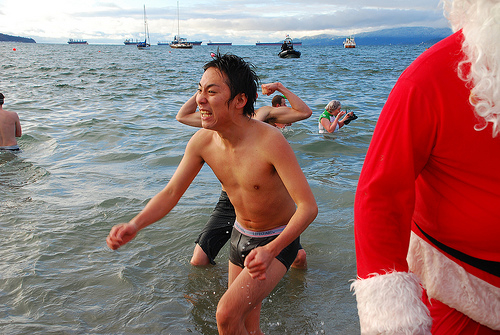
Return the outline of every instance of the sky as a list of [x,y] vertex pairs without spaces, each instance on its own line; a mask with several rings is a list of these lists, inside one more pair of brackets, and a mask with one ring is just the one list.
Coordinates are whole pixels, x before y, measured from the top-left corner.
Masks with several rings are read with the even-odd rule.
[[[0,33],[33,38],[38,43],[66,43],[69,38],[86,40],[91,44],[122,44],[126,38],[144,39],[144,21],[143,14],[145,6],[151,44],[155,44],[159,41],[171,41],[179,28],[180,36],[192,41],[231,42],[236,45],[251,45],[258,41],[265,42],[275,42],[283,40],[287,34],[294,38],[326,34],[340,36],[395,27],[420,26],[439,28],[449,27],[439,0],[236,0],[143,0],[0,0]],[[177,17],[177,8],[179,8],[179,21]]]

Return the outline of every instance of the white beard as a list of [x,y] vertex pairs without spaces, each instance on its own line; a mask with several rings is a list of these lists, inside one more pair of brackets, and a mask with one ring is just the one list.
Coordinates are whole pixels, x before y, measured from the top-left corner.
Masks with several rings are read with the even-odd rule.
[[[444,0],[444,7],[454,31],[462,29],[465,40],[462,48],[467,58],[459,66],[459,76],[472,86],[470,100],[482,122],[476,126],[476,130],[484,130],[490,121],[493,126],[493,138],[500,134],[500,15],[500,2],[496,0]],[[461,70],[470,66],[470,73]]]

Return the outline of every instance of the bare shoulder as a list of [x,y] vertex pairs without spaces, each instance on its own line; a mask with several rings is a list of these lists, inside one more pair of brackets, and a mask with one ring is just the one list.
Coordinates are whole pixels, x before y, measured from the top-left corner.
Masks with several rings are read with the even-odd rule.
[[256,139],[262,148],[266,150],[273,151],[279,150],[284,146],[289,148],[289,144],[279,129],[267,123],[254,121],[256,122],[255,129],[256,127],[255,135]]
[[0,109],[0,116],[1,116],[6,119],[17,120],[19,119],[18,114],[16,112],[10,111],[4,109]]
[[209,131],[204,129],[200,129],[191,137],[187,144],[185,149],[184,158],[193,158],[197,157],[203,161],[205,161],[205,155],[210,152],[212,147],[211,143],[213,143],[213,131]]
[[195,145],[203,143],[208,143],[213,137],[213,133],[215,132],[205,129],[199,129],[191,138],[188,143],[188,144]]
[[259,120],[255,118],[254,118],[250,120],[250,124],[251,126],[250,131],[254,132],[259,133],[260,136],[265,135],[281,134],[281,131],[280,131],[275,127],[265,122],[258,122],[262,120]]

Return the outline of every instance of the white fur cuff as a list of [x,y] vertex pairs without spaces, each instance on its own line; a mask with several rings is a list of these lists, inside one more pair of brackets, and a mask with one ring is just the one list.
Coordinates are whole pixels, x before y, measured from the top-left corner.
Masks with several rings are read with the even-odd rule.
[[403,272],[394,272],[383,275],[375,275],[367,279],[359,279],[354,281],[351,285],[351,291],[355,290],[361,329],[361,334],[367,335],[378,334],[408,334],[429,335],[432,324],[432,319],[429,315],[429,311],[421,299],[422,295],[422,290],[418,278],[415,274]]

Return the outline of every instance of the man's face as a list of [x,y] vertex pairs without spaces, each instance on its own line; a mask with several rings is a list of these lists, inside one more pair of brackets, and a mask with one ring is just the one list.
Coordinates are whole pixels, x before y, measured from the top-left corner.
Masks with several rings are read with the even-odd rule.
[[286,104],[286,100],[287,99],[283,98],[281,100],[280,106],[286,107],[287,105]]
[[203,128],[211,129],[220,124],[231,117],[230,109],[234,104],[234,100],[228,104],[231,94],[229,86],[226,83],[226,76],[217,69],[212,67],[207,69],[204,73],[200,81],[196,101],[201,114],[202,124]]

